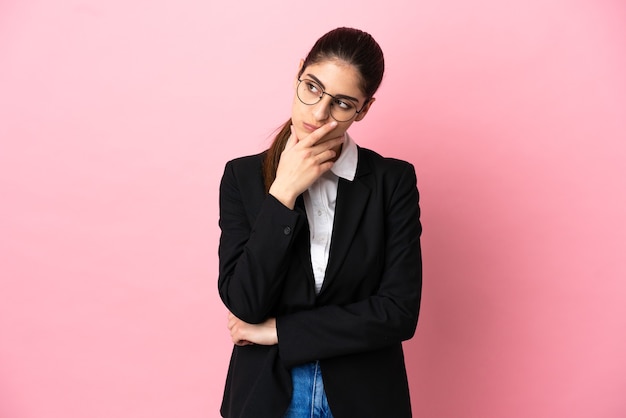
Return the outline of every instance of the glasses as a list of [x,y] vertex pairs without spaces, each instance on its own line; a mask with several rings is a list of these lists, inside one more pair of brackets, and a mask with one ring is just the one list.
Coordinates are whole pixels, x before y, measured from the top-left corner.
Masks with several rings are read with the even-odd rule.
[[330,107],[330,114],[336,121],[341,122],[349,121],[356,115],[361,112],[367,103],[367,100],[361,108],[362,109],[357,110],[357,105],[353,100],[339,96],[335,96],[328,93],[315,81],[308,79],[300,79],[296,90],[298,99],[305,105],[314,105],[320,102],[324,95],[328,95],[332,100]]

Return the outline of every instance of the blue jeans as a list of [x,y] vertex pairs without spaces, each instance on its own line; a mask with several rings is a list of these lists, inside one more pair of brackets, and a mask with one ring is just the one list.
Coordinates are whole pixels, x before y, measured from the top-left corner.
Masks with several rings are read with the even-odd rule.
[[293,385],[293,395],[289,406],[284,418],[334,418],[330,410],[324,390],[323,382],[319,362],[313,362],[295,367],[291,370]]

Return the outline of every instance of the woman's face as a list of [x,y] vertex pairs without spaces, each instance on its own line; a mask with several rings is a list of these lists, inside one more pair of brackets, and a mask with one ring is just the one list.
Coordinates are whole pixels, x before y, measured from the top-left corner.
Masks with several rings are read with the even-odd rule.
[[[313,81],[326,93],[318,103],[311,105],[304,104],[298,97],[296,91],[299,82],[297,76],[294,82],[294,97],[292,107],[292,121],[297,139],[302,139],[323,125],[335,120],[331,115],[331,106],[339,106],[330,95],[338,97],[354,104],[357,110],[363,109],[347,121],[338,121],[336,128],[324,138],[331,138],[343,135],[353,122],[362,120],[366,114],[374,100],[373,98],[365,105],[366,97],[360,87],[361,76],[354,67],[339,60],[329,60],[307,66],[302,73],[299,79]],[[301,61],[298,74],[302,68],[303,61]],[[315,91],[318,91],[316,86]]]

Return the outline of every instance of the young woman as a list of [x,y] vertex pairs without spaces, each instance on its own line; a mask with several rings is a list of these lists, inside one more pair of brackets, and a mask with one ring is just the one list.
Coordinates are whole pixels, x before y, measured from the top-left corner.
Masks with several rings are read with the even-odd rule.
[[371,108],[383,76],[384,64],[382,49],[370,35],[357,29],[338,28],[322,36],[299,66],[294,83],[294,96],[291,115],[269,149],[261,154],[239,158],[227,163],[220,187],[219,293],[229,312],[228,325],[234,345],[221,409],[222,417],[253,418],[333,417],[338,418],[411,418],[408,385],[401,342],[414,336],[421,297],[421,264],[419,207],[414,166],[404,161],[383,157],[356,144],[346,131],[353,122],[363,120]]

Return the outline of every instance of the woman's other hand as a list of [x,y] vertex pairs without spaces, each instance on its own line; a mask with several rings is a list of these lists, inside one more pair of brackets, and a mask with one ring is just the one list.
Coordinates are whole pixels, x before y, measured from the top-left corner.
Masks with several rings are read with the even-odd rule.
[[242,346],[254,344],[265,345],[274,345],[278,343],[278,341],[275,318],[270,318],[259,324],[250,324],[241,320],[231,313],[229,311],[228,318],[228,328],[230,332],[232,341],[235,345]]

